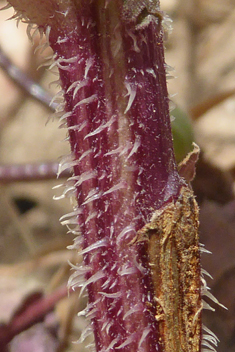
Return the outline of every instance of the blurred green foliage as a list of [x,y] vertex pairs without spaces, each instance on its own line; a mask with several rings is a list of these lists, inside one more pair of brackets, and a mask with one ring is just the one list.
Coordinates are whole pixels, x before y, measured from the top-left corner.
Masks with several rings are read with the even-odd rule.
[[194,140],[194,136],[192,123],[190,118],[187,113],[178,107],[176,107],[171,113],[171,114],[174,118],[172,120],[171,125],[172,123],[173,142],[176,160],[178,163],[183,160],[188,153],[192,150],[192,144]]

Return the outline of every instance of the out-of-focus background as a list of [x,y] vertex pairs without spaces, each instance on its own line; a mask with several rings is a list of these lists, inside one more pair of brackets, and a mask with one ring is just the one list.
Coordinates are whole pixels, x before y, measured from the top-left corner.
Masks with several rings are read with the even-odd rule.
[[[190,147],[190,140],[194,139],[201,149],[201,154],[197,169],[197,175],[193,185],[201,208],[200,229],[201,241],[212,254],[202,254],[203,267],[215,278],[207,280],[212,292],[221,303],[228,307],[228,311],[212,302],[211,306],[216,309],[216,313],[209,311],[204,313],[204,322],[220,339],[218,352],[235,352],[235,202],[234,197],[235,165],[235,0],[162,0],[161,5],[173,21],[172,25],[173,29],[166,42],[166,62],[173,69],[168,69],[169,74],[168,87],[176,108],[171,114],[175,116],[174,125],[178,161]],[[14,315],[20,316],[20,310],[32,309],[33,303],[39,302],[39,308],[43,293],[48,299],[47,314],[39,315],[37,324],[14,338],[9,347],[10,352],[28,352],[26,342],[30,340],[31,352],[34,343],[44,345],[43,351],[76,351],[82,348],[74,344],[86,324],[83,317],[77,317],[75,313],[84,306],[84,300],[78,299],[78,292],[67,297],[66,286],[70,272],[68,260],[75,264],[81,260],[73,251],[69,251],[65,248],[72,243],[73,238],[59,222],[61,216],[71,211],[72,207],[68,199],[56,201],[52,197],[61,193],[57,189],[51,189],[65,180],[53,180],[1,183],[0,188],[0,323],[8,324]],[[52,113],[50,109],[29,96],[12,81],[3,66],[0,70],[0,165],[9,165],[54,162],[58,162],[63,155],[69,154],[69,144],[63,141],[66,137],[66,131],[59,128],[58,118],[50,118]],[[40,39],[36,37],[33,47],[26,34],[27,25],[20,23],[17,29],[15,20],[6,20],[13,15],[12,9],[0,12],[0,62],[5,56],[19,68],[42,86],[48,93],[48,98],[59,90],[56,86],[48,87],[51,82],[59,78],[44,67],[37,69],[44,61],[43,57],[51,55],[50,48],[40,57],[40,50],[34,53]],[[0,6],[4,6],[6,1],[0,1]]]

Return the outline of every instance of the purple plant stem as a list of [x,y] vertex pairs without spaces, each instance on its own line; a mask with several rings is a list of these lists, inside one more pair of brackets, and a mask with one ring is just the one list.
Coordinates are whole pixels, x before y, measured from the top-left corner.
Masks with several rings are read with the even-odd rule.
[[[79,223],[82,235],[81,240],[85,264],[85,268],[75,268],[75,273],[70,282],[72,287],[82,285],[88,289],[89,303],[86,313],[90,318],[97,351],[125,351],[161,352],[165,348],[160,344],[152,279],[145,246],[134,242],[137,233],[150,219],[154,211],[162,207],[178,196],[182,183],[178,174],[174,157],[170,124],[163,50],[163,31],[158,18],[153,15],[137,28],[135,23],[122,15],[123,0],[95,1],[82,0],[63,2],[44,1],[39,3],[42,11],[35,11],[35,5],[24,9],[31,21],[35,20],[39,26],[44,26],[46,33],[50,29],[49,42],[56,55],[65,101],[65,118],[67,122],[72,153],[72,162],[67,164],[74,167],[74,186],[68,185],[65,193],[73,193],[77,199],[78,205],[67,224]],[[16,8],[22,10],[27,0],[16,2]],[[80,281],[79,274],[85,273],[85,282]],[[134,1],[129,1],[130,7],[135,5]],[[137,6],[145,3],[138,1]]]
[[0,327],[0,338],[1,348],[5,347],[15,336],[41,321],[45,318],[46,315],[52,311],[60,300],[64,298],[68,295],[68,290],[66,286],[62,286],[51,294],[45,297],[40,297],[36,300],[30,304],[27,304],[21,312],[16,315],[12,317],[11,321],[6,325],[2,324]]
[[[0,183],[6,184],[16,182],[29,182],[47,180],[56,179],[57,174],[58,172],[59,164],[54,162],[45,162],[43,163],[39,163],[17,164],[10,164],[12,165],[4,164],[0,164]],[[67,178],[71,176],[71,173],[69,169],[63,171],[60,175],[60,179],[63,178]]]
[[[154,316],[153,290],[144,250],[135,245],[130,245],[138,230],[150,219],[152,212],[165,204],[178,194],[181,184],[176,168],[173,152],[168,105],[161,26],[152,20],[144,29],[136,30],[132,25],[120,20],[120,9],[121,3],[116,1],[109,5],[105,11],[100,4],[82,2],[82,13],[77,15],[74,28],[60,34],[60,39],[58,44],[58,34],[51,28],[50,43],[56,54],[66,103],[67,119],[72,152],[77,162],[74,169],[80,226],[83,236],[84,259],[88,269],[86,276],[89,299],[93,309],[92,324],[95,335],[96,347],[98,351],[119,347],[119,351],[152,351],[161,350],[158,341],[158,328]],[[76,80],[78,85],[71,86]],[[81,88],[75,92],[79,84]]]
[[37,82],[32,79],[11,61],[4,52],[0,45],[0,66],[12,81],[15,83],[30,96],[41,103],[48,108],[53,111],[57,108],[57,104],[53,102],[51,103],[52,98],[49,93],[44,90]]

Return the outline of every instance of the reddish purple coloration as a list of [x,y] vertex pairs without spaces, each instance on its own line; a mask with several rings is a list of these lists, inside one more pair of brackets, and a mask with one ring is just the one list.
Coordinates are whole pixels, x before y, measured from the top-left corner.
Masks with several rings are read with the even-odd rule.
[[[47,180],[56,179],[57,174],[58,170],[59,164],[54,162],[46,162],[44,163],[39,163],[17,164],[4,164],[0,165],[0,183],[4,183],[4,184],[8,183],[19,182],[29,182]],[[68,178],[71,174],[70,170],[67,169],[60,174],[60,178]]]
[[45,297],[39,292],[35,292],[25,299],[25,300],[12,317],[9,323],[0,325],[0,340],[1,352],[9,351],[8,344],[15,336],[28,329],[34,325],[44,320],[47,314],[51,313],[58,302],[63,298],[67,296],[68,292],[67,287],[63,286],[54,292],[46,297]]
[[57,108],[57,104],[55,103],[50,104],[52,98],[49,93],[44,90],[37,82],[32,79],[18,67],[14,65],[14,64],[4,52],[0,45],[0,66],[12,81],[30,96],[48,108],[53,111]]
[[[74,14],[73,22],[77,24],[66,32],[52,27],[49,36],[50,43],[55,53],[60,74],[62,87],[65,93],[65,110],[73,158],[74,174],[73,180],[79,207],[71,214],[73,218],[64,223],[75,224],[78,216],[82,238],[81,242],[86,267],[77,269],[71,281],[72,286],[82,285],[88,289],[89,303],[86,313],[91,319],[91,325],[94,332],[97,351],[140,351],[151,352],[160,351],[158,328],[155,318],[155,311],[151,278],[144,249],[132,243],[138,230],[150,219],[153,212],[178,194],[181,184],[174,159],[168,105],[161,26],[154,19],[142,28],[136,29],[133,23],[127,23],[121,18],[120,7],[112,4],[112,10],[102,8],[95,2],[90,3],[86,1],[81,7],[83,11]],[[85,275],[86,282],[79,281],[79,271]]]

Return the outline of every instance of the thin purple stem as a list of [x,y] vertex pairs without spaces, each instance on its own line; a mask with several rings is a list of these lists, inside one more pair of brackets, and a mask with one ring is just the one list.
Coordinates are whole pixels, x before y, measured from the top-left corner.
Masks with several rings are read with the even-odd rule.
[[51,102],[52,98],[48,92],[40,86],[37,82],[32,79],[12,62],[9,58],[4,52],[0,45],[0,66],[12,81],[25,92],[48,108],[53,111],[56,109],[57,105],[55,102]]
[[[37,163],[19,164],[15,164],[9,165],[5,164],[0,165],[0,183],[4,183],[4,184],[8,183],[19,182],[29,182],[47,180],[56,179],[58,171],[59,164],[54,162],[46,162],[42,163]],[[59,178],[67,178],[71,176],[71,173],[69,169],[65,169],[60,175]]]

